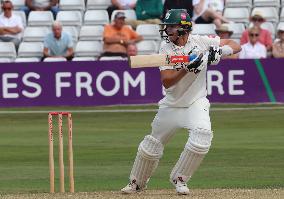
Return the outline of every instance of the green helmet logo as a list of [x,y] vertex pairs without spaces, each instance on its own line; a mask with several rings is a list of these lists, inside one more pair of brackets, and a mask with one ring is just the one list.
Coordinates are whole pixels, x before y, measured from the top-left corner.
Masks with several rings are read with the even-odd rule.
[[166,13],[165,18],[162,24],[165,25],[172,25],[176,24],[183,25],[187,25],[192,26],[192,24],[191,19],[189,15],[185,9],[171,9]]

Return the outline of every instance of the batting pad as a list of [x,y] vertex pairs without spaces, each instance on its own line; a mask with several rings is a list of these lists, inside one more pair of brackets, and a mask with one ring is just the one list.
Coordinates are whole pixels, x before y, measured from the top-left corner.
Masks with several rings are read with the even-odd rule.
[[191,131],[191,134],[189,139],[185,146],[184,150],[180,156],[179,160],[178,161],[172,171],[170,175],[170,180],[173,184],[178,178],[182,178],[183,181],[186,182],[188,181],[197,169],[201,163],[204,157],[208,152],[211,145],[211,141],[213,137],[213,133],[209,130],[203,129],[196,129]]
[[130,179],[131,183],[134,179],[135,180],[137,185],[142,189],[145,187],[149,179],[156,168],[157,168],[159,161],[163,154],[163,148],[164,148],[161,142],[152,136],[151,135],[147,135],[141,143],[140,143],[133,167],[130,175]]

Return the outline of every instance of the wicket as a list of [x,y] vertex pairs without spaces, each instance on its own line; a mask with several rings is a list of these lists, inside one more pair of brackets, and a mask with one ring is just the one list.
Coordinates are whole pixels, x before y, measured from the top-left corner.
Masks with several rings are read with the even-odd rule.
[[49,140],[49,159],[50,181],[50,193],[54,193],[55,192],[54,183],[54,176],[55,178],[54,169],[54,157],[53,148],[54,150],[53,143],[53,116],[58,116],[58,133],[59,141],[58,139],[59,153],[59,174],[60,192],[63,193],[65,192],[64,181],[64,170],[63,149],[63,133],[62,129],[63,123],[63,116],[67,116],[68,120],[68,150],[69,172],[69,191],[74,194],[74,183],[73,162],[73,154],[72,133],[72,117],[71,113],[67,112],[50,112],[48,115],[48,124],[49,128],[48,132]]

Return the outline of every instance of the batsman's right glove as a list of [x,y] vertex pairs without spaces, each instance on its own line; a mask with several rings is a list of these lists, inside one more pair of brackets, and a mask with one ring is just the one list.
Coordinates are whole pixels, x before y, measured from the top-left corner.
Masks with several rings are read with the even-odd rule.
[[208,65],[216,65],[220,62],[222,54],[222,48],[218,46],[210,46],[209,50],[208,61]]
[[197,55],[196,58],[190,61],[189,64],[185,64],[184,67],[184,69],[188,72],[194,72],[196,74],[200,72],[207,64],[208,56],[208,54],[206,54],[200,53],[198,57]]

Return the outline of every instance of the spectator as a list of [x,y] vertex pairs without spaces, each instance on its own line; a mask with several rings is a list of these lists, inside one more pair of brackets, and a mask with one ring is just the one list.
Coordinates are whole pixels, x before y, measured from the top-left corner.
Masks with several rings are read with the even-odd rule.
[[115,10],[120,10],[135,9],[136,5],[136,1],[138,0],[111,0],[112,5],[107,8],[108,13],[110,18],[111,18],[112,12]]
[[44,40],[44,52],[43,50],[44,57],[64,57],[68,60],[72,60],[74,52],[73,49],[73,42],[71,37],[68,33],[64,32],[62,32],[62,25],[59,21],[55,21],[52,26],[52,32],[47,35]]
[[193,0],[193,8],[194,6],[193,13],[193,21],[197,24],[206,24],[213,23],[217,26],[215,27],[220,27],[222,23],[229,23],[230,21],[223,16],[222,13],[222,12],[214,10],[214,9],[209,6],[210,2],[210,0]]
[[215,29],[216,34],[222,39],[227,39],[231,38],[231,36],[233,33],[232,29],[231,31],[228,25],[226,24],[222,24],[220,27]]
[[210,0],[209,3],[209,5],[207,5],[215,11],[218,12],[222,15],[224,8],[224,0]]
[[[216,34],[222,39],[230,39],[232,34],[233,34],[233,32],[228,25],[229,24],[222,24],[220,27],[215,29]],[[238,58],[238,54],[234,54],[229,56],[225,56],[222,58],[227,59],[234,59]]]
[[1,2],[2,10],[3,12],[0,17],[0,41],[5,42],[13,42],[14,44],[17,49],[21,41],[22,35],[24,28],[22,21],[20,17],[12,13],[13,7],[13,5],[11,1],[10,0],[6,0]]
[[136,56],[137,54],[137,47],[135,43],[130,43],[127,47],[127,56]]
[[188,13],[190,16],[191,18],[193,15],[193,7],[192,0],[165,0],[164,5],[163,18],[164,18],[166,13],[171,9],[186,9]]
[[105,25],[103,36],[104,44],[104,53],[100,56],[116,56],[127,57],[127,47],[129,44],[138,42],[142,40],[142,36],[138,35],[136,32],[126,25],[125,24],[125,16],[123,12],[117,12],[114,18],[113,24]]
[[[267,47],[267,51],[271,51],[272,45],[272,39],[271,34],[268,30],[264,29],[261,28],[261,24],[266,21],[265,20],[261,12],[259,11],[255,11],[250,18],[251,23],[252,21],[253,26],[259,27],[260,31],[260,36],[259,34],[258,41]],[[241,45],[247,43],[249,40],[249,31],[247,30],[245,30],[242,35],[240,41]]]
[[277,34],[278,38],[274,43],[272,47],[272,54],[274,58],[283,58],[284,56],[284,24],[279,24],[277,28]]
[[126,23],[130,25],[135,29],[140,24],[160,24],[161,22],[160,18],[161,19],[163,12],[163,4],[162,0],[138,0],[136,4],[136,15],[138,20],[127,20]]
[[21,8],[26,14],[26,16],[28,16],[30,11],[48,11],[50,10],[53,14],[54,18],[56,18],[56,16],[59,11],[58,0],[26,0],[25,4],[26,4],[25,6]]
[[248,43],[241,45],[242,49],[239,55],[239,58],[242,59],[254,59],[265,58],[267,57],[267,53],[266,48],[263,44],[258,41],[259,39],[261,29],[259,27],[255,26],[254,26],[248,30],[249,35],[249,39]]

